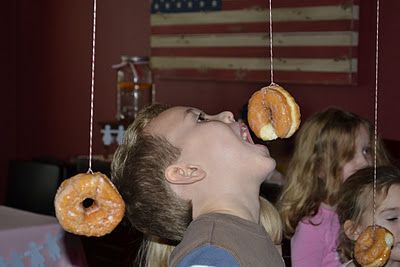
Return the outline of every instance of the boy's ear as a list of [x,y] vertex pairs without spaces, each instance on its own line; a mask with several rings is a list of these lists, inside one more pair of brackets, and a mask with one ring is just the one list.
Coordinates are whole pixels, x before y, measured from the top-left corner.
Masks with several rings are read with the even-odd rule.
[[197,165],[185,164],[175,164],[168,166],[165,171],[165,176],[168,182],[174,184],[191,184],[201,180],[205,178],[206,177],[206,173],[201,167]]
[[351,220],[346,220],[343,226],[344,230],[344,231],[346,235],[349,239],[354,241],[358,238],[362,231],[360,226],[356,226]]

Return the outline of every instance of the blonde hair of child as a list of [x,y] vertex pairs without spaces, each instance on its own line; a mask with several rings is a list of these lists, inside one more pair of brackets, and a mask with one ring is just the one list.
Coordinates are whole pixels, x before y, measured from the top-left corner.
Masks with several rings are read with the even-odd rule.
[[158,238],[155,237],[151,238],[145,238],[143,241],[139,251],[137,260],[139,264],[137,266],[154,267],[168,267],[168,260],[169,256],[172,252],[175,247],[174,245],[169,244]]
[[260,225],[262,225],[268,234],[275,245],[281,245],[283,233],[282,227],[283,227],[281,219],[279,214],[278,211],[273,204],[266,199],[260,196],[259,198],[260,202],[260,215],[259,213],[260,221]]

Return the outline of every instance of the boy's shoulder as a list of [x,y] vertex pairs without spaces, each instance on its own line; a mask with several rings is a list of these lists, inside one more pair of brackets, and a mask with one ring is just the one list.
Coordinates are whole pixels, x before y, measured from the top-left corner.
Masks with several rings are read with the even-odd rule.
[[[197,265],[202,262],[208,264],[201,264],[206,266],[211,262],[204,262],[205,259],[211,256],[214,261],[222,260],[230,264],[235,262],[240,266],[284,266],[282,258],[262,226],[235,216],[226,214],[213,213],[201,216],[192,222],[188,228],[181,243],[175,248],[170,257],[170,266],[180,266],[179,264],[188,259],[201,259]],[[213,262],[219,266],[226,266],[219,262]]]

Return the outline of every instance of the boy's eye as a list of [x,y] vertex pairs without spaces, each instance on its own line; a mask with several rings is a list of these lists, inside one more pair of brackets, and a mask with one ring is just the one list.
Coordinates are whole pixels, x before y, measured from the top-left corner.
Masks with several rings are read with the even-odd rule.
[[208,120],[205,118],[205,113],[204,112],[200,112],[198,115],[197,120],[197,122],[203,122]]

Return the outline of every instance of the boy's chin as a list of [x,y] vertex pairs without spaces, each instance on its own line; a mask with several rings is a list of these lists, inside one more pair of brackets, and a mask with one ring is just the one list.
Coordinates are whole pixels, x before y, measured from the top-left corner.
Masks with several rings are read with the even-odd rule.
[[400,266],[400,245],[398,242],[396,246],[392,248],[390,259],[391,260],[395,262],[398,262],[399,265],[397,266]]
[[267,173],[273,173],[275,171],[276,165],[276,161],[272,158],[267,158],[266,161],[266,165]]

